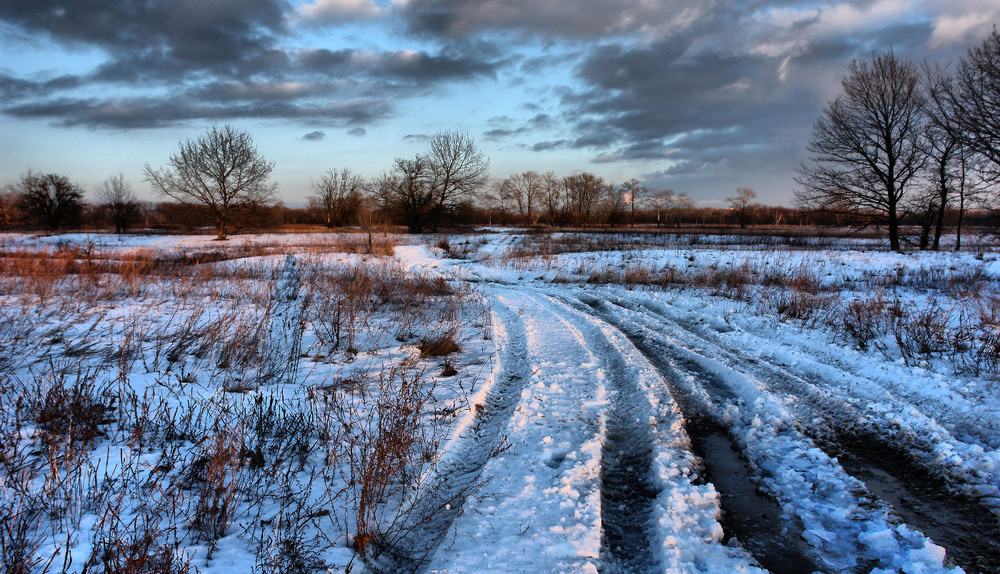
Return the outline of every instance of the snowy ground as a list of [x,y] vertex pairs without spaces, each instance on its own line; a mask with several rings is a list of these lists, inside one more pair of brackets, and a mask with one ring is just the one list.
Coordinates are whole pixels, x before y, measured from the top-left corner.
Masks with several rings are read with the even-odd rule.
[[[23,415],[5,423],[3,498],[7,514],[28,517],[25,536],[35,536],[36,571],[82,571],[111,533],[134,532],[151,485],[172,493],[175,516],[150,530],[201,571],[256,571],[597,572],[1000,572],[1000,404],[997,381],[1000,265],[994,252],[890,254],[868,243],[760,248],[719,238],[681,244],[676,239],[539,237],[495,232],[421,242],[402,238],[392,257],[322,252],[343,244],[318,235],[241,238],[239,260],[199,264],[234,275],[211,279],[164,278],[159,286],[117,295],[98,312],[66,303],[71,279],[46,292],[9,281],[4,300],[22,311],[5,315],[4,387],[45,392],[68,366],[93,363],[93,379],[125,381],[144,402],[187,416],[172,430],[155,425],[139,434],[119,411],[87,448],[85,473],[53,472],[31,457],[30,450],[53,445],[41,420]],[[160,351],[157,336],[173,341],[184,322],[209,323],[214,316],[259,329],[258,360],[236,370],[215,351]],[[418,290],[429,303],[416,309],[388,294],[369,301],[350,341],[351,351],[331,347],[330,313],[349,313],[345,291],[330,291],[366,281],[369,268]],[[185,466],[223,459],[223,439],[236,431],[243,437],[218,483],[237,509],[214,535],[190,514],[227,497],[204,492],[212,472],[191,473]],[[191,254],[219,249],[202,238],[142,237],[118,243],[104,239],[91,249],[125,261],[131,249]],[[96,243],[89,235],[38,239],[5,235],[3,245],[9,253]],[[82,487],[45,490],[54,479],[83,481],[126,501],[117,531],[107,525],[108,495],[82,495]],[[420,349],[442,331],[454,334],[460,350],[439,356]],[[45,516],[24,509],[42,498],[77,507]],[[379,472],[393,477],[380,491],[362,489]],[[396,457],[384,445],[401,443],[422,455]],[[134,347],[129,364],[100,361]],[[4,408],[28,413],[8,392]],[[261,405],[281,404],[280,414],[260,415]],[[128,343],[138,321],[154,322]]]

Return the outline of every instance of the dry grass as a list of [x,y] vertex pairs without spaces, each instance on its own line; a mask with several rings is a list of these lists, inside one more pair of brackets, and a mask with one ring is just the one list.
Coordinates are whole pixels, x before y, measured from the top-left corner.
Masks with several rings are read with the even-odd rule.
[[[346,532],[356,541],[378,540],[392,524],[407,487],[433,459],[438,443],[432,380],[417,363],[421,333],[447,333],[457,347],[463,307],[473,299],[444,280],[414,274],[382,258],[394,251],[393,237],[355,234],[314,238],[296,245],[239,241],[181,252],[147,250],[107,251],[88,247],[0,248],[0,327],[7,337],[0,351],[0,409],[9,414],[0,421],[0,511],[8,520],[0,521],[0,569],[6,572],[53,572],[57,571],[181,573],[197,569],[185,546],[206,545],[210,552],[222,538],[236,536],[255,546],[256,568],[262,572],[309,572],[326,567],[321,550],[335,543],[324,532]],[[331,360],[350,362],[352,353],[389,348],[404,351],[362,382],[336,390],[339,417],[330,416],[329,393],[297,394],[298,353],[286,338],[304,331],[321,338]],[[277,291],[283,275],[274,258],[288,251],[312,253],[299,266],[303,295],[288,304]],[[74,565],[69,552],[84,536],[93,541],[93,553]],[[279,384],[272,378],[277,360],[290,362],[292,375]],[[352,254],[348,264],[331,262],[330,253]],[[334,362],[318,366],[334,378],[338,368]],[[305,310],[301,317],[283,315],[296,306]]]

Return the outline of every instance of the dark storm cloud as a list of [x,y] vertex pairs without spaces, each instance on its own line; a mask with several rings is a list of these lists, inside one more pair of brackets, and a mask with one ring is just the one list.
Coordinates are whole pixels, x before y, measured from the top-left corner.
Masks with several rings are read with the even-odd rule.
[[270,119],[279,118],[341,127],[368,124],[388,117],[394,112],[390,103],[374,100],[356,100],[340,102],[296,103],[285,101],[269,101],[246,104],[233,104],[217,105],[184,98],[139,98],[108,101],[109,100],[61,98],[37,103],[22,104],[7,107],[2,111],[14,117],[52,119],[57,125],[99,128],[130,129],[164,127],[196,119],[224,120],[235,119]]
[[573,37],[590,37],[631,32],[652,27],[675,25],[679,22],[695,17],[710,5],[674,0],[578,0],[570,4],[560,0],[410,0],[401,11],[409,28],[414,33],[438,37],[454,37],[501,29],[548,35],[559,35]]
[[808,22],[778,31],[704,21],[656,41],[639,44],[610,43],[589,50],[576,71],[585,88],[561,93],[561,119],[574,127],[573,147],[595,150],[595,163],[635,160],[669,160],[675,165],[654,174],[662,180],[677,176],[714,178],[724,173],[732,177],[779,171],[789,173],[802,157],[812,123],[839,87],[839,81],[852,57],[864,58],[891,47],[919,60],[932,32],[926,22],[888,24],[869,34],[808,36],[817,22]]
[[54,91],[70,89],[80,86],[83,81],[77,76],[66,75],[51,79],[38,81],[27,80],[0,73],[0,98],[7,100],[32,96],[47,94]]
[[324,131],[312,131],[302,136],[301,139],[305,141],[319,141],[324,139],[326,135]]
[[[499,49],[484,41],[463,40],[445,43],[436,51],[289,50],[286,46],[291,6],[282,0],[150,0],[139,2],[97,0],[74,2],[12,0],[0,4],[0,24],[24,37],[36,34],[64,47],[83,46],[100,48],[108,59],[87,73],[53,79],[38,80],[0,75],[0,92],[8,115],[48,118],[61,125],[118,128],[160,127],[196,119],[267,117],[283,119],[308,119],[332,109],[329,124],[355,124],[377,121],[390,115],[395,98],[426,94],[445,83],[496,77],[497,69],[505,64]],[[147,92],[140,96],[80,97],[77,88],[119,93],[121,88]],[[369,101],[368,109],[359,109],[353,103],[358,97]]]
[[279,0],[150,0],[143,2],[123,2],[119,0],[95,0],[68,2],[57,0],[8,0],[0,4],[0,19],[26,31],[43,33],[60,43],[77,43],[100,47],[115,56],[114,61],[140,61],[158,68],[165,67],[177,70],[212,70],[223,73],[237,71],[245,61],[251,61],[274,47],[275,37],[283,34],[287,4]]
[[563,139],[558,140],[538,142],[532,145],[530,149],[537,152],[554,150],[568,147],[570,141]]
[[425,52],[407,51],[373,52],[350,49],[333,51],[324,49],[305,50],[296,55],[304,70],[325,74],[349,73],[381,78],[403,80],[420,84],[433,84],[442,80],[457,79],[468,79],[479,77],[495,78],[498,67],[502,65],[492,48],[461,46],[447,46],[436,55]]

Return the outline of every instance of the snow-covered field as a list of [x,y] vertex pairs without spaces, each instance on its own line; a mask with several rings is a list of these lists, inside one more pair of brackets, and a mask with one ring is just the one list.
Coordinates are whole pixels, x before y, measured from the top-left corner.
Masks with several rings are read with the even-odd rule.
[[318,235],[242,236],[220,245],[203,237],[0,236],[4,274],[0,278],[0,371],[3,451],[0,460],[1,557],[5,571],[24,571],[259,572],[992,572],[1000,571],[1000,273],[997,253],[984,246],[963,253],[888,253],[869,241],[788,242],[718,237],[534,234],[490,230],[474,235],[426,238]]

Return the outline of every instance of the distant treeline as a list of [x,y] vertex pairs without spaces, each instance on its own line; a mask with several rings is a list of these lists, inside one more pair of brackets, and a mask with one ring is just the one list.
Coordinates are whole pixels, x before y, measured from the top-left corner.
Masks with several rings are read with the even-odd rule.
[[[603,210],[587,221],[568,210],[559,210],[553,215],[530,216],[515,209],[505,209],[468,202],[455,209],[441,230],[458,231],[481,226],[591,229],[632,228],[671,230],[713,227],[723,228],[750,227],[854,227],[849,219],[825,212],[779,206],[754,205],[744,213],[733,208],[701,207],[637,208],[634,215],[625,210]],[[315,201],[304,207],[290,207],[280,203],[247,208],[236,214],[232,221],[234,232],[245,232],[291,230],[344,229],[401,228],[407,225],[403,218],[381,209],[377,204],[363,198],[350,212],[332,223],[325,209]],[[174,201],[150,202],[135,201],[126,212],[121,232],[189,233],[214,232],[214,220],[208,208]],[[115,231],[117,215],[110,204],[81,201],[78,213],[57,228],[64,231],[80,230]],[[17,194],[9,191],[0,194],[0,231],[50,231],[51,227],[22,211]],[[991,227],[995,220],[990,212],[982,210],[966,214],[966,224],[975,227]],[[903,225],[919,226],[921,221],[918,215],[904,219]],[[957,212],[949,211],[945,224],[952,225],[957,221]]]

